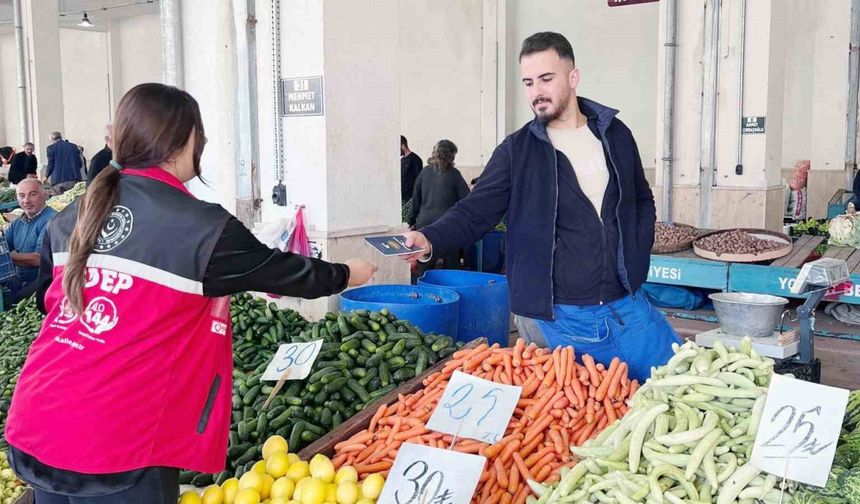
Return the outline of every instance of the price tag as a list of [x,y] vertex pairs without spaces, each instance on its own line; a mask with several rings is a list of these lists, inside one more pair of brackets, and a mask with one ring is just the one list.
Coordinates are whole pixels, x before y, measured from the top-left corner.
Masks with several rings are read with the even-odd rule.
[[404,443],[399,450],[381,495],[378,500],[378,504],[468,504],[472,498],[486,461],[486,457],[408,443]]
[[761,421],[759,425],[750,462],[756,467],[777,476],[812,485],[825,487],[834,456],[850,391],[798,380],[774,374],[770,385]]
[[292,380],[299,380],[307,378],[322,346],[322,339],[305,343],[290,343],[280,345],[274,357],[267,367],[261,379],[265,381]]
[[522,387],[505,385],[472,376],[455,370],[436,408],[427,425],[428,429],[457,436],[479,440],[491,444],[501,440],[522,392]]

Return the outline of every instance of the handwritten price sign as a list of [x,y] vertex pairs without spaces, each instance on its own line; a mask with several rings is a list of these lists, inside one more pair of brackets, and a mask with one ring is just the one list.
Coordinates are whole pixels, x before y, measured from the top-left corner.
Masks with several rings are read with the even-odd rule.
[[755,467],[778,476],[820,487],[825,487],[835,453],[849,394],[847,390],[802,381],[774,374],[768,393],[766,402],[754,445],[751,462]]
[[471,500],[486,461],[485,457],[413,444],[406,443],[401,446],[382,492],[378,500],[378,504],[468,504]]
[[322,339],[305,343],[290,343],[280,345],[274,357],[267,367],[261,379],[265,381],[277,381],[282,379],[293,380],[305,379],[309,374],[322,346]]
[[461,437],[474,439],[493,444],[501,440],[522,392],[522,387],[505,385],[475,377],[455,370],[436,408],[427,425],[428,429]]

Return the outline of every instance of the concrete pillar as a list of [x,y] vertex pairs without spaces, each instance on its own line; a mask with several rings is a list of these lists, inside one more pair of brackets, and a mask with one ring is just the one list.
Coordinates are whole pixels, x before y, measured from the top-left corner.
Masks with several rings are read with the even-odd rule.
[[62,130],[64,125],[62,71],[60,59],[60,36],[58,22],[58,2],[25,2],[25,23],[29,49],[28,71],[29,75],[33,142],[36,146],[42,170],[47,166],[46,148],[50,143],[49,133],[56,130]]
[[820,0],[816,5],[814,23],[814,63],[811,69],[812,79],[811,165],[807,192],[809,204],[807,212],[810,217],[826,218],[828,201],[838,189],[846,188],[845,150],[847,125],[846,118],[848,79],[851,2],[843,0]]
[[110,21],[108,26],[107,35],[109,90],[108,88],[111,107],[110,117],[112,121],[117,106],[123,95],[122,66],[121,37],[119,33],[120,27],[119,23],[115,21]]
[[[378,283],[407,283],[409,278],[407,266],[399,260],[382,258],[365,244],[365,235],[401,232],[399,158],[395,151],[400,132],[399,49],[399,2],[395,0],[375,0],[368,2],[324,2],[320,0],[282,0],[280,4],[281,76],[287,79],[321,76],[324,97],[322,115],[279,117],[283,128],[285,180],[289,202],[287,207],[277,207],[264,195],[263,221],[269,222],[291,214],[297,205],[304,205],[309,237],[316,252],[324,259],[337,262],[353,257],[363,257],[379,263]],[[275,121],[271,121],[273,92],[269,91],[275,70],[274,65],[257,73],[270,81],[259,80],[261,144],[274,135]],[[264,147],[261,151],[262,194],[269,195],[277,180],[273,167],[275,153]],[[325,300],[287,302],[312,319],[338,306],[335,297]],[[272,47],[261,43],[259,62],[270,61]],[[290,91],[303,87],[301,79]],[[266,8],[257,3],[258,13]]]

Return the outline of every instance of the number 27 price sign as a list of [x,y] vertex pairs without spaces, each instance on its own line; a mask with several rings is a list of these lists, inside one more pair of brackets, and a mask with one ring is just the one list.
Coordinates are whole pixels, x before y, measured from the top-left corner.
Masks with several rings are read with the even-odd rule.
[[290,343],[280,345],[274,357],[267,367],[261,379],[264,381],[295,380],[305,379],[309,374],[322,346],[322,340],[317,340],[305,343]]
[[849,391],[798,380],[774,374],[770,386],[752,452],[751,463],[756,467],[777,476],[812,485],[825,487],[834,456],[848,399]]
[[388,479],[378,500],[378,504],[468,504],[471,500],[486,461],[486,457],[408,443],[404,443],[401,447],[390,471]]
[[506,385],[475,377],[455,370],[433,414],[427,424],[428,429],[461,437],[479,440],[490,444],[498,442],[503,436],[521,394],[522,387]]

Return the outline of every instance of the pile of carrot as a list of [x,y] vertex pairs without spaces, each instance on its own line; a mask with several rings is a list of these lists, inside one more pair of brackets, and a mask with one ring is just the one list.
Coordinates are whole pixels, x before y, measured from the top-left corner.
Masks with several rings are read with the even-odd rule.
[[423,389],[409,395],[400,395],[396,403],[380,406],[371,419],[367,428],[335,446],[334,466],[338,468],[344,464],[356,467],[360,477],[381,471],[386,477],[403,442],[448,449],[453,441],[452,436],[428,430],[426,425],[443,393],[452,374],[456,370],[499,383],[522,386],[522,394],[503,438],[493,445],[470,439],[457,439],[452,450],[483,455],[488,459],[472,501],[487,504],[523,504],[531,491],[527,483],[529,479],[542,483],[557,482],[561,468],[573,466],[576,462],[568,447],[572,445],[579,446],[627,412],[626,400],[637,391],[639,383],[627,377],[627,364],[614,359],[607,368],[587,355],[582,356],[582,364],[576,362],[573,347],[542,349],[519,340],[513,348],[482,345],[456,352],[442,370],[425,378]]

